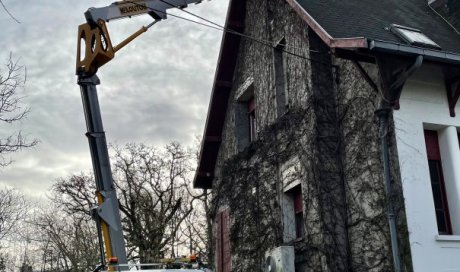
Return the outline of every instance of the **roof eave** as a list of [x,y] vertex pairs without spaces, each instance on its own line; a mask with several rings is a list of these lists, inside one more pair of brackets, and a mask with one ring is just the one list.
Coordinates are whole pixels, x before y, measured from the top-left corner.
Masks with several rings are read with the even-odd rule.
[[408,45],[376,40],[371,40],[364,37],[338,38],[334,38],[295,0],[285,0],[293,9],[323,41],[325,43],[331,48],[352,49],[356,49],[365,48],[371,51],[376,51],[390,53],[400,55],[423,55],[425,59],[438,62],[458,65],[460,62],[460,55],[455,53],[430,49],[431,48],[424,48]]
[[[209,105],[205,128],[203,136],[197,168],[193,182],[193,187],[196,188],[208,189],[212,187],[212,182],[214,178],[214,170],[221,142],[221,136],[227,108],[228,97],[232,86],[232,82],[241,36],[233,34],[229,32],[224,32],[222,39],[220,51]],[[230,0],[225,26],[226,29],[230,29],[240,33],[244,29],[245,2],[240,0]]]

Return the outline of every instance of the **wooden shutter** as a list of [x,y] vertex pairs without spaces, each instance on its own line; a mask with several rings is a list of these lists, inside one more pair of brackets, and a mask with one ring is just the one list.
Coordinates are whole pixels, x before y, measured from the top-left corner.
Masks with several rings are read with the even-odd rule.
[[438,137],[437,131],[426,130],[424,131],[426,144],[428,159],[431,160],[441,160]]
[[248,101],[248,113],[250,113],[254,111],[255,111],[256,106],[254,97],[252,98]]
[[298,190],[297,188],[293,195],[294,201],[294,209],[296,214],[304,212],[303,211],[303,204],[301,188],[300,185]]
[[439,234],[452,234],[452,230],[448,206],[448,201],[445,188],[445,183],[442,170],[442,163],[439,144],[437,131],[425,130],[424,132],[427,151],[428,163],[429,167],[431,184],[432,190],[437,223],[438,229]]
[[223,268],[222,272],[231,272],[231,260],[230,239],[230,224],[229,211],[228,209],[222,212],[222,246],[223,244],[222,250]]
[[216,215],[215,228],[216,226],[215,233],[215,238],[216,244],[215,248],[216,268],[216,272],[222,272],[222,232],[221,213],[220,213]]
[[217,268],[216,272],[231,272],[231,259],[230,236],[230,224],[229,211],[228,209],[221,212],[216,216],[216,223],[215,221],[216,229],[215,233],[216,235],[216,262]]

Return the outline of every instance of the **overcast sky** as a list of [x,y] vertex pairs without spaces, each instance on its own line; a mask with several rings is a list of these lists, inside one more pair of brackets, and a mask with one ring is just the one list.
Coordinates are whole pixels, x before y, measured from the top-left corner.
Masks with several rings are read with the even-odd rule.
[[[12,126],[1,124],[0,137],[4,136],[12,130],[21,130],[30,137],[40,139],[38,147],[10,155],[15,163],[0,170],[0,186],[13,186],[30,195],[45,195],[56,178],[91,170],[91,163],[88,144],[85,135],[86,129],[79,89],[76,83],[75,62],[77,47],[77,25],[84,23],[84,12],[90,7],[100,7],[108,5],[114,1],[66,0],[2,0],[8,9],[21,23],[15,22],[0,8],[0,60],[2,72],[10,51],[27,69],[27,80],[25,88],[22,92],[24,105],[32,108],[28,118]],[[117,53],[116,58],[99,70],[98,75],[101,81],[98,91],[107,142],[122,145],[129,142],[141,142],[160,147],[173,140],[189,145],[194,143],[195,136],[203,133],[211,89],[221,40],[222,32],[194,24],[177,18],[170,17],[156,25],[129,45]],[[110,22],[108,26],[112,41],[115,45],[143,25],[147,24],[152,20],[147,15],[135,18]],[[228,0],[213,0],[189,6],[187,10],[220,24],[224,23]],[[191,18],[179,10],[173,13]]]

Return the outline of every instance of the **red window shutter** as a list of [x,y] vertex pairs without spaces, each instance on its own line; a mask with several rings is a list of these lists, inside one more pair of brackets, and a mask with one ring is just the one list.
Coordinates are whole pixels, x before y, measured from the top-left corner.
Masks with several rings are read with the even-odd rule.
[[254,97],[247,102],[248,107],[249,121],[249,139],[251,142],[256,140],[257,134],[256,114],[255,113],[256,106]]
[[223,248],[222,252],[223,256],[222,255],[223,263],[223,272],[231,272],[231,260],[230,239],[230,223],[229,210],[225,210],[222,214],[222,240]]
[[441,160],[441,158],[439,144],[437,131],[427,130],[424,131],[426,145],[428,158],[430,160]]
[[250,113],[254,111],[256,107],[255,100],[256,99],[252,98],[248,101],[248,112]]
[[222,221],[221,223],[222,216],[220,212],[218,215],[217,213],[215,224],[216,228],[215,233],[215,239],[216,243],[215,250],[216,263],[217,267],[216,268],[216,272],[222,272]]
[[437,223],[438,229],[439,234],[445,234],[449,235],[452,234],[452,230],[448,206],[448,201],[445,188],[445,184],[443,174],[439,143],[437,131],[425,130],[424,132],[427,151],[428,163],[429,167],[431,184],[432,190]]
[[299,189],[294,192],[294,209],[296,214],[299,213],[303,212],[303,206],[302,193],[300,187],[299,188]]
[[216,255],[215,253],[216,259],[216,272],[231,272],[231,259],[230,236],[230,225],[229,210],[224,211],[219,213],[216,217]]

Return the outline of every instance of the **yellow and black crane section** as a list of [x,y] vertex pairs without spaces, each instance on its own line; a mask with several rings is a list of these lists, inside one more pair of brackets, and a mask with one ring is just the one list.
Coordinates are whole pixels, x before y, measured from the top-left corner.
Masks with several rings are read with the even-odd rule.
[[[89,8],[85,13],[86,22],[78,27],[78,40],[76,64],[76,72],[81,93],[87,129],[86,135],[88,139],[97,191],[96,193],[97,203],[92,209],[92,214],[97,224],[101,258],[101,266],[94,271],[102,270],[109,263],[127,264],[125,244],[121,223],[118,200],[112,177],[105,134],[103,127],[96,87],[100,82],[96,74],[99,68],[114,58],[118,51],[158,22],[167,18],[167,10],[174,8],[184,9],[190,4],[198,4],[202,0],[126,0],[113,3],[107,7],[95,8]],[[146,26],[143,26],[137,31],[116,45],[112,44],[106,23],[112,20],[128,18],[144,14],[148,14],[153,18],[153,22]],[[109,267],[109,271],[114,269]]]

